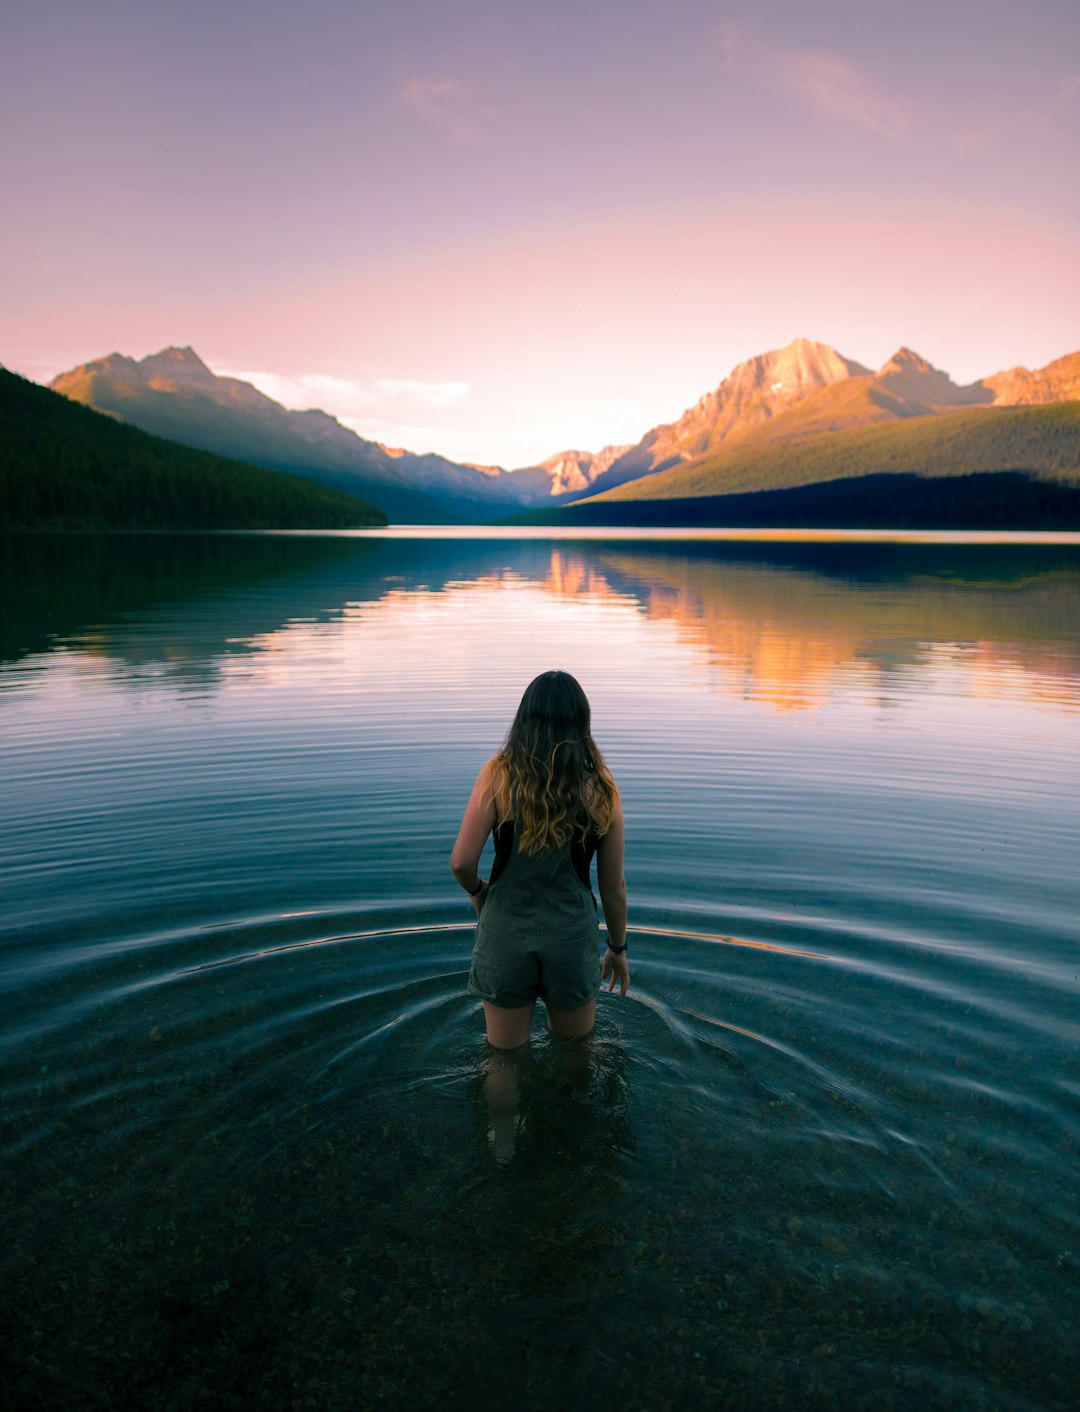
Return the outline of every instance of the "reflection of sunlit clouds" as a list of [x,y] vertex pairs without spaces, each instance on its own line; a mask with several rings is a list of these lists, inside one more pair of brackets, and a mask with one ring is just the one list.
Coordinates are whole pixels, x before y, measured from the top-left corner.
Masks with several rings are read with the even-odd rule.
[[[1013,700],[1029,701],[1076,710],[1079,704],[1076,695],[1077,672],[1075,665],[1059,650],[1049,646],[978,641],[965,653],[970,664],[971,695],[993,699],[1006,698]],[[1071,678],[1073,685],[1071,693],[1064,688],[1063,678]]]
[[1065,679],[1076,677],[1070,663],[1048,647],[1045,651],[1029,650],[1024,645],[981,642],[927,641],[919,644],[915,664],[923,677],[932,675],[935,683],[935,697],[942,701],[969,702],[1019,702],[1050,705],[1059,709],[1076,710],[1079,704],[1075,685],[1070,689]]
[[158,695],[191,706],[207,702],[222,685],[222,658],[193,648],[186,650],[179,644],[164,645],[156,642],[152,633],[131,634],[118,643],[116,636],[97,628],[79,633],[49,653],[29,656],[0,675],[1,700],[8,708],[19,700],[47,696],[57,703],[74,703],[89,691],[103,691],[116,696],[117,701],[136,700],[144,705]]
[[248,639],[244,645],[259,654],[258,682],[262,685],[311,688],[313,678],[345,684],[362,678],[368,691],[373,687],[398,694],[410,691],[428,692],[486,678],[494,683],[510,676],[517,682],[554,664],[586,674],[625,671],[628,655],[636,653],[651,628],[634,598],[608,592],[584,591],[584,581],[570,594],[553,593],[548,585],[508,573],[449,583],[440,592],[425,588],[392,588],[375,601],[347,603],[336,618],[324,623],[292,622],[275,631]]

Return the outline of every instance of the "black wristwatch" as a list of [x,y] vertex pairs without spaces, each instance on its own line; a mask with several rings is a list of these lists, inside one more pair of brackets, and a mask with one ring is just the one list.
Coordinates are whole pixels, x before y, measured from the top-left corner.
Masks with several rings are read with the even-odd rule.
[[609,941],[607,944],[609,950],[611,950],[613,954],[619,955],[624,953],[628,950],[626,941],[621,946],[615,947]]

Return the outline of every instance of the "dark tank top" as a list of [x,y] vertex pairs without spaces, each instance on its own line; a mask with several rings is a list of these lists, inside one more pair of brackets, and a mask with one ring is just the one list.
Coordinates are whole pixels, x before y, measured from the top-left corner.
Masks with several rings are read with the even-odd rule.
[[[577,876],[585,887],[591,891],[590,875],[592,862],[601,836],[591,827],[583,840],[574,838],[569,846],[569,860]],[[494,884],[504,872],[514,852],[516,831],[514,818],[509,818],[495,828],[493,835],[495,856],[488,884]]]
[[514,819],[509,819],[495,830],[496,856],[477,929],[478,944],[482,934],[493,937],[526,939],[539,945],[549,938],[595,945],[599,937],[596,899],[589,885],[590,864],[600,838],[591,830],[584,840],[568,842],[552,850],[535,854],[523,852],[517,843]]

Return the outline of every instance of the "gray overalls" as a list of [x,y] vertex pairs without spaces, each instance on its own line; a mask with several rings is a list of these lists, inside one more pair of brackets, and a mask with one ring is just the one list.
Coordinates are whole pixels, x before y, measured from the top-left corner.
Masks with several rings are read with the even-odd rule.
[[596,997],[599,981],[599,934],[596,901],[585,880],[599,838],[592,832],[584,842],[570,842],[551,852],[536,855],[520,851],[515,837],[513,819],[496,829],[496,863],[477,926],[468,986],[470,994],[506,1008],[528,1005],[539,997],[555,1010],[574,1010]]

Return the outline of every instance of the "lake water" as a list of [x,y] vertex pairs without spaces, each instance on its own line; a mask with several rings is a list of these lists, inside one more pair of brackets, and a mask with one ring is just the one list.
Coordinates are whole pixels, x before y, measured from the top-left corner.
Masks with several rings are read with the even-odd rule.
[[[688,1408],[1071,1409],[1078,1384],[1080,680],[1080,545],[508,538],[447,535],[31,538],[3,542],[0,732],[2,1206],[0,1359],[19,1408]],[[524,685],[550,665],[576,673],[593,701],[594,732],[621,786],[628,822],[631,995],[601,997],[595,1036],[578,1047],[535,1034],[520,1064],[517,1148],[501,1163],[490,1145],[482,1014],[465,992],[472,910],[448,872],[448,855],[475,772],[502,740]]]

